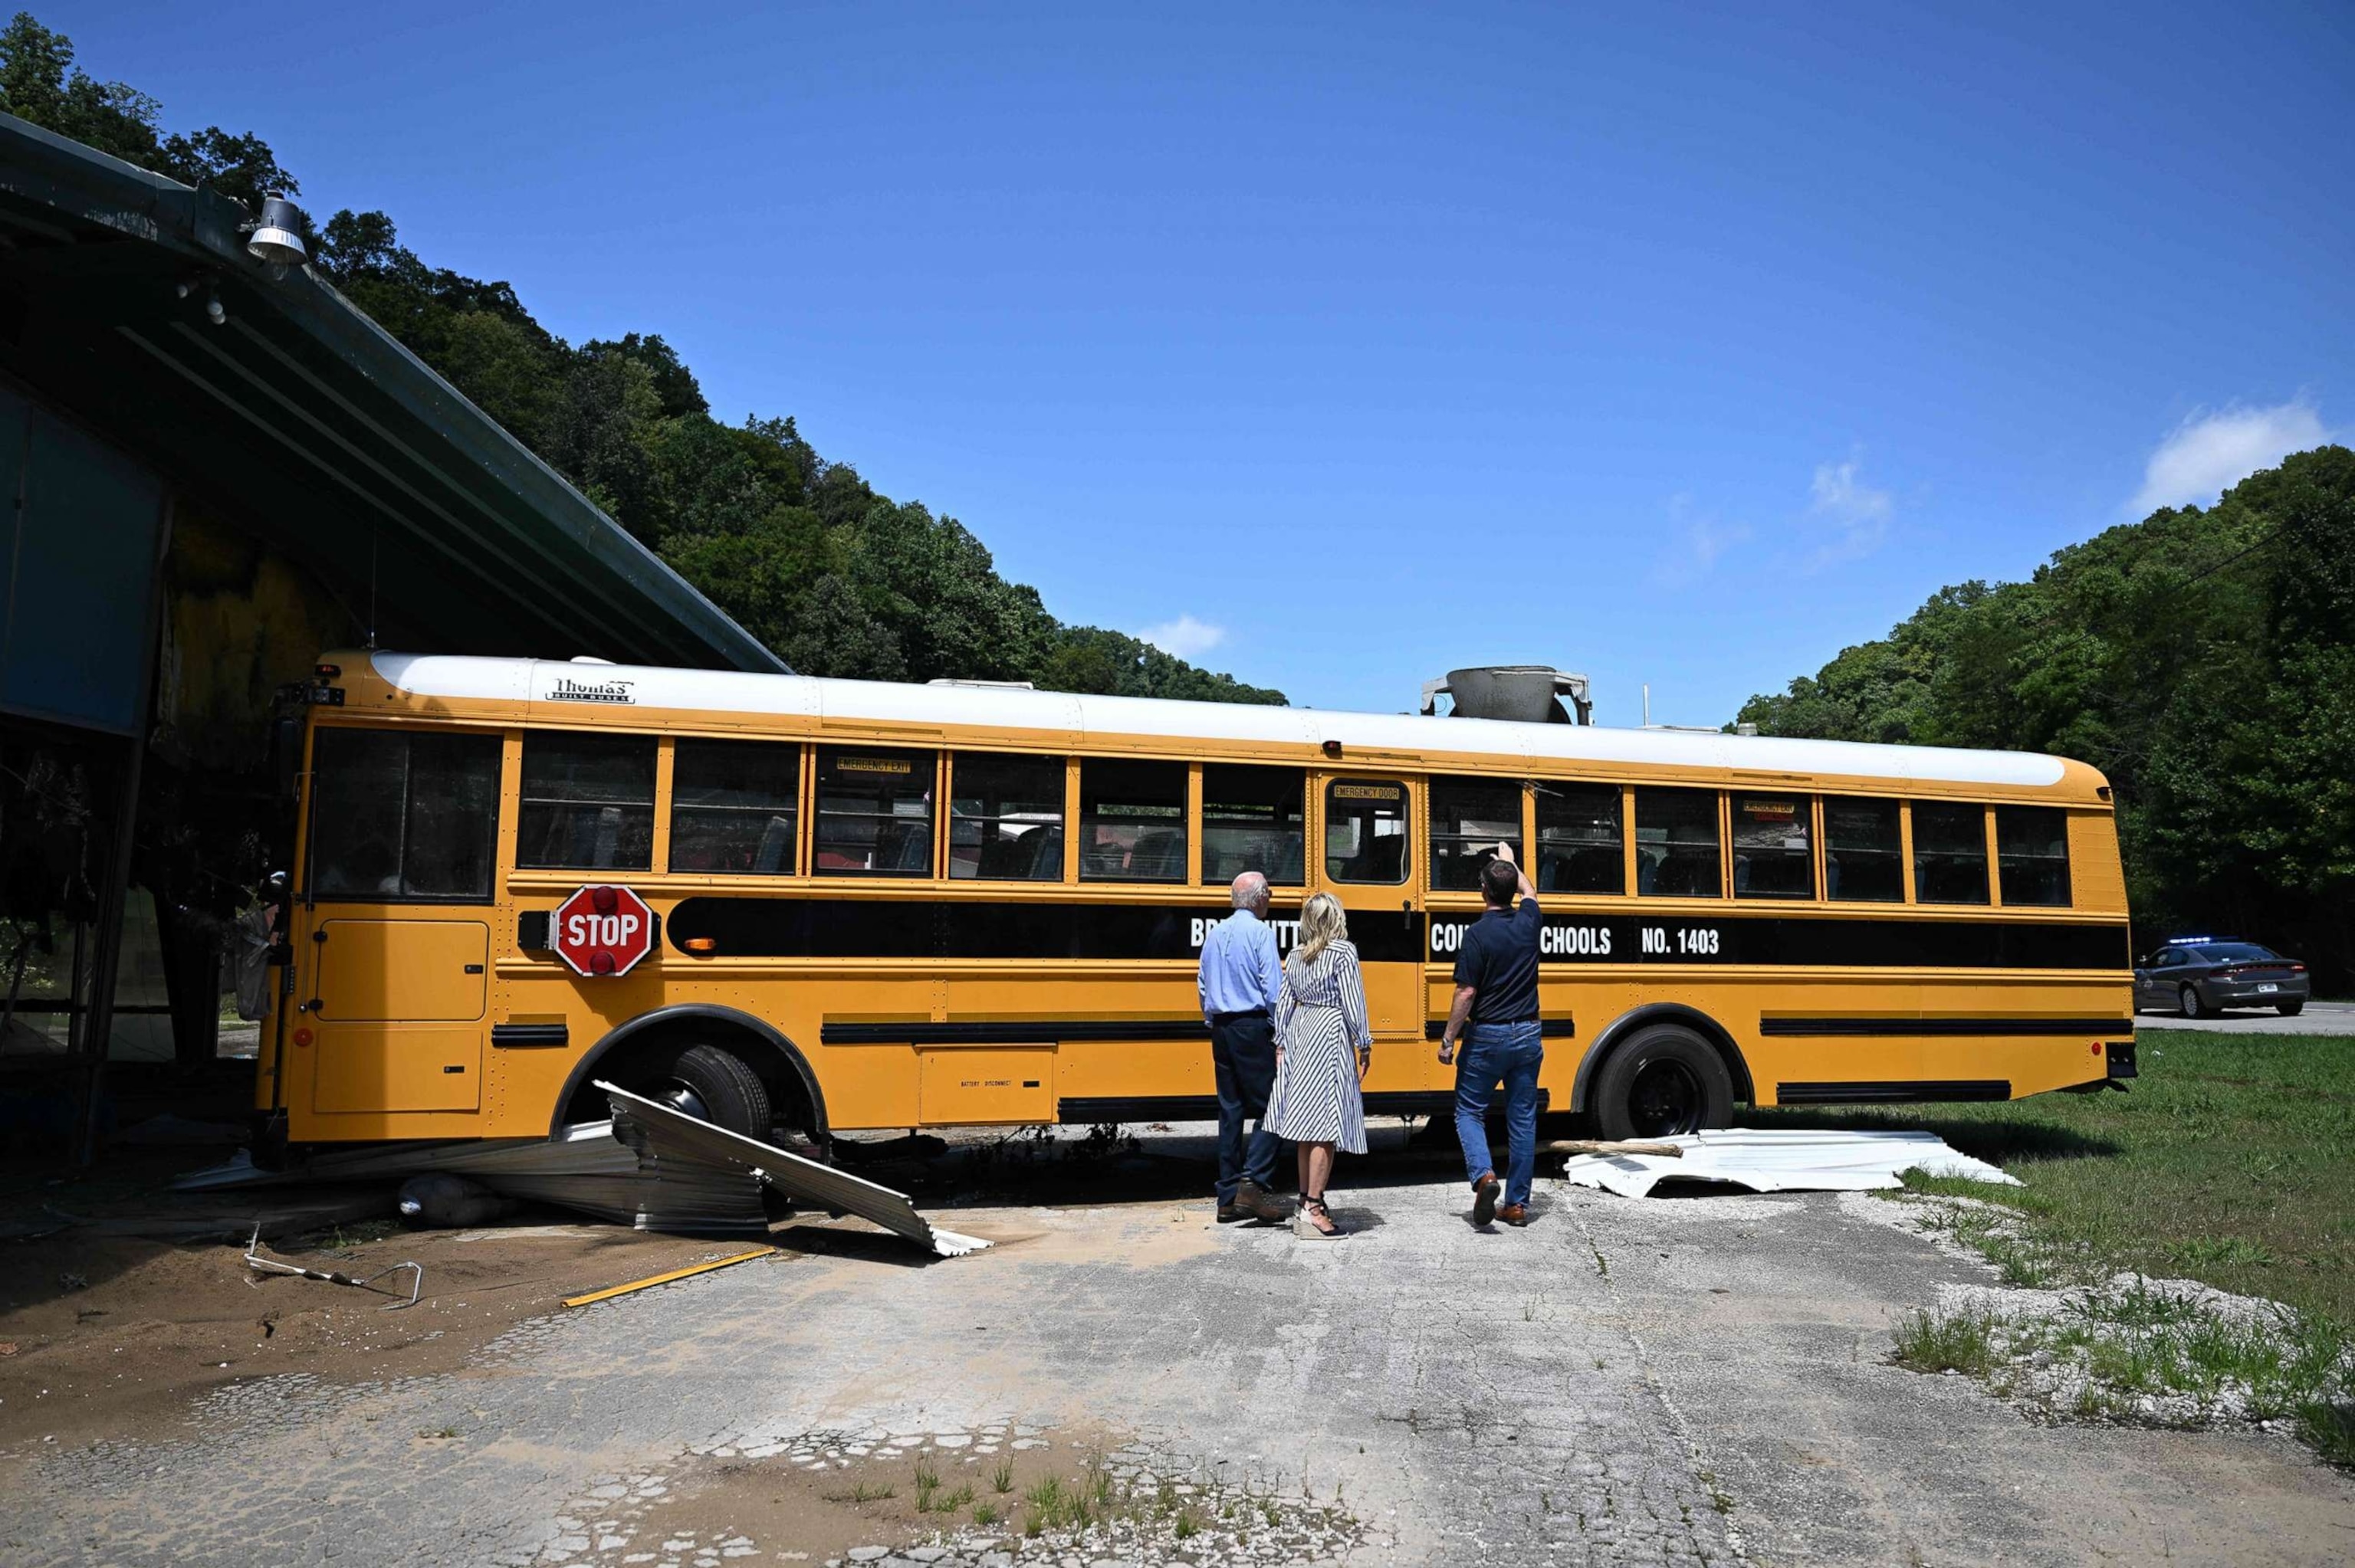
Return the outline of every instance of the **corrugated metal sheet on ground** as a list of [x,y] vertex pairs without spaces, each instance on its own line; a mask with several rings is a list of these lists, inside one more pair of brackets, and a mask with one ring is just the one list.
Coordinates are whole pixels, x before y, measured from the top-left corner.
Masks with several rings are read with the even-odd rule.
[[677,1160],[652,1170],[615,1137],[610,1121],[570,1125],[549,1139],[393,1145],[315,1153],[296,1170],[263,1171],[242,1160],[180,1179],[174,1185],[184,1192],[244,1186],[400,1179],[432,1172],[464,1175],[504,1195],[543,1202],[640,1229],[701,1234],[765,1234],[767,1224],[760,1186],[741,1169]]
[[1865,1191],[1902,1187],[1899,1172],[1908,1170],[1998,1184],[2021,1184],[1999,1168],[1957,1152],[1934,1134],[1923,1131],[1860,1131],[1734,1128],[1656,1139],[1681,1148],[1682,1156],[1598,1155],[1574,1157],[1565,1163],[1564,1178],[1576,1184],[1633,1197],[1646,1196],[1663,1180],[1680,1179],[1724,1183],[1760,1192],[1804,1191]]
[[600,1081],[594,1086],[607,1094],[613,1114],[613,1136],[633,1147],[649,1166],[666,1171],[682,1160],[743,1171],[798,1201],[833,1212],[855,1213],[946,1257],[962,1255],[989,1246],[986,1241],[933,1228],[914,1208],[910,1196],[837,1169],[764,1144]]

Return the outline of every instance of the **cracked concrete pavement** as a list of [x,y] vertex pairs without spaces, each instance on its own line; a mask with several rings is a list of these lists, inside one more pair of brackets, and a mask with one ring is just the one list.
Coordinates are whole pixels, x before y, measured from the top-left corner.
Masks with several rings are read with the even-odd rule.
[[[1368,1563],[2073,1563],[2155,1559],[2299,1564],[2355,1555],[2355,1485],[2282,1438],[2033,1425],[1964,1379],[1922,1377],[1887,1364],[1890,1324],[1948,1281],[1986,1276],[1830,1194],[1625,1200],[1541,1181],[1539,1221],[1525,1231],[1473,1232],[1460,1187],[1387,1134],[1373,1157],[1342,1162],[1334,1204],[1351,1236],[1305,1245],[1281,1229],[1215,1228],[1207,1201],[1128,1196],[1117,1177],[1090,1183],[1061,1207],[954,1210],[954,1225],[1001,1244],[968,1259],[921,1264],[900,1243],[850,1227],[803,1227],[804,1250],[517,1327],[464,1372],[359,1386],[259,1378],[201,1403],[188,1429],[5,1457],[0,1554],[14,1563],[665,1562],[657,1544],[596,1527],[616,1496],[655,1496],[694,1456],[782,1454],[810,1432],[870,1432],[892,1452],[990,1430],[1102,1435],[1213,1475],[1338,1498],[1366,1530],[1350,1560]],[[794,1550],[791,1541],[755,1541],[748,1563]]]

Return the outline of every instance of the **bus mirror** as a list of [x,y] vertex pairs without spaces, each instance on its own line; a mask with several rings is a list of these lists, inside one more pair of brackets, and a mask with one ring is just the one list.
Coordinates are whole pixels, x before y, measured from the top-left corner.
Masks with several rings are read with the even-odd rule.
[[275,722],[273,737],[274,767],[278,796],[283,800],[292,801],[296,797],[301,758],[302,732],[301,720],[293,716],[281,716]]

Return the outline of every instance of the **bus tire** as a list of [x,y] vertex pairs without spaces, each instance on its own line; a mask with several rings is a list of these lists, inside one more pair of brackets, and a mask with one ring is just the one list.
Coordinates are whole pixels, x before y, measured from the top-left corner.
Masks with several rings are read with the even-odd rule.
[[746,1062],[721,1047],[697,1043],[678,1052],[670,1061],[651,1097],[741,1135],[765,1141],[770,1138],[771,1109],[766,1087]]
[[1614,1140],[1658,1138],[1726,1126],[1731,1121],[1733,1096],[1732,1079],[1718,1051],[1694,1033],[1676,1024],[1661,1023],[1642,1028],[1612,1053],[1597,1075],[1591,1107],[1601,1138]]

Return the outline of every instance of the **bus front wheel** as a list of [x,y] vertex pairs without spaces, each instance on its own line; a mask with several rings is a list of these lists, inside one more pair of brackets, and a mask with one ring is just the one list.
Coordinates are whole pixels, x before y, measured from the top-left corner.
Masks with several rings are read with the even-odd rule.
[[1694,1033],[1670,1023],[1643,1028],[1610,1055],[1598,1075],[1591,1105],[1601,1137],[1610,1139],[1660,1138],[1726,1126],[1732,1117],[1733,1092],[1730,1075],[1720,1054]]
[[771,1109],[765,1086],[743,1060],[717,1045],[700,1044],[688,1045],[672,1057],[646,1096],[690,1116],[742,1135],[765,1141],[770,1136]]

